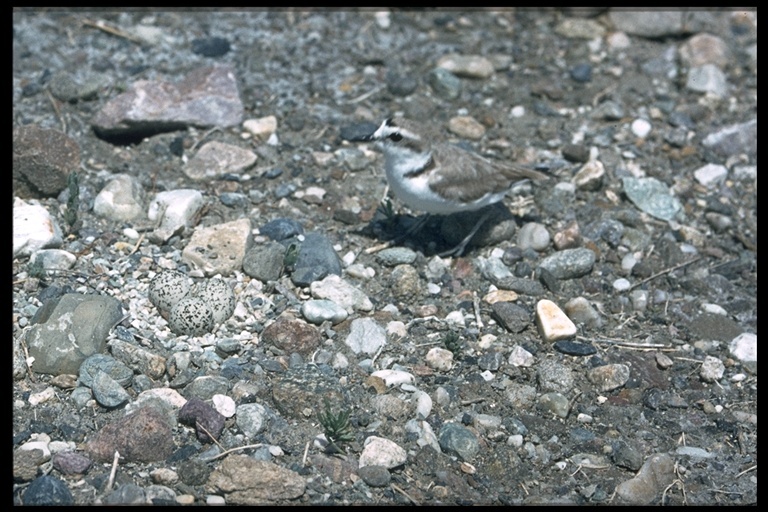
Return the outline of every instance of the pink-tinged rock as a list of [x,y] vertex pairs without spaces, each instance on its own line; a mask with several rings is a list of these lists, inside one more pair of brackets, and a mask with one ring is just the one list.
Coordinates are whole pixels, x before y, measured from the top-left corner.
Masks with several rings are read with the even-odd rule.
[[164,460],[171,454],[174,446],[171,428],[165,420],[162,413],[150,407],[145,407],[133,413],[105,426],[87,442],[86,449],[93,459],[99,462],[112,462],[116,450],[121,454],[120,462],[151,462]]
[[317,328],[307,323],[302,320],[282,317],[277,320],[265,328],[261,335],[262,342],[273,345],[288,353],[296,352],[305,356],[309,356],[319,347],[322,342],[322,338]]
[[138,137],[164,131],[169,131],[189,126],[207,127],[214,126],[226,127],[238,125],[242,121],[244,110],[237,86],[234,69],[228,65],[197,68],[174,84],[169,82],[140,80],[132,84],[130,90],[114,98],[104,105],[92,120],[93,127],[101,137]]

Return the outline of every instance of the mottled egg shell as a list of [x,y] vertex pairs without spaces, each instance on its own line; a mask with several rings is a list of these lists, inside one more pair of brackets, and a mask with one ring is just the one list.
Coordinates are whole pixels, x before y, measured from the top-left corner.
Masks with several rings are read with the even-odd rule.
[[172,309],[168,320],[169,326],[174,333],[181,335],[199,336],[212,331],[214,325],[212,310],[204,300],[198,297],[186,297],[177,303]]
[[168,312],[190,292],[191,286],[190,282],[187,276],[179,271],[171,270],[166,270],[157,275],[150,283],[148,292],[149,300],[161,311]]
[[212,310],[214,324],[217,325],[229,319],[234,312],[236,305],[236,301],[234,293],[232,289],[224,280],[217,278],[213,278],[202,285],[196,295],[205,301]]

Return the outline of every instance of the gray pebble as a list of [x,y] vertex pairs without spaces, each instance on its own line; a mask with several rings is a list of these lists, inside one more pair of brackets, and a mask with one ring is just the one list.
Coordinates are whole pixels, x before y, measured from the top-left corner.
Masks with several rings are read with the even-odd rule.
[[389,470],[383,466],[377,465],[371,465],[359,468],[358,474],[364,482],[372,487],[384,487],[388,485],[391,479],[391,476]]

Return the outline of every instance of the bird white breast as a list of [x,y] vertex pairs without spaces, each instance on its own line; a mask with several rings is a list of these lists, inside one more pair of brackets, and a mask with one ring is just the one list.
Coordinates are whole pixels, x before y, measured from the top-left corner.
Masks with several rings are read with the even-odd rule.
[[429,183],[429,178],[432,173],[439,172],[438,168],[411,176],[407,174],[427,165],[430,159],[429,153],[391,154],[385,150],[386,158],[385,168],[388,182],[396,197],[411,208],[428,213],[443,215],[463,211],[473,211],[501,200],[507,192],[487,194],[472,202],[466,203],[445,199],[430,188]]

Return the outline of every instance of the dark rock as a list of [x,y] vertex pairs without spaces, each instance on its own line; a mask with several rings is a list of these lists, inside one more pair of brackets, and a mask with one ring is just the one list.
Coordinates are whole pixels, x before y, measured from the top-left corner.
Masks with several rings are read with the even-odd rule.
[[52,461],[54,468],[66,475],[83,474],[91,467],[92,463],[91,459],[85,456],[75,452],[59,452],[53,456]]
[[57,478],[47,475],[38,478],[31,482],[24,494],[22,501],[25,506],[49,506],[51,505],[64,506],[74,505],[74,499],[70,490],[65,482]]
[[13,158],[12,162],[13,176],[13,194],[23,198],[36,198],[56,195],[66,187],[69,174],[80,169],[80,149],[78,144],[66,134],[53,130],[42,128],[36,125],[26,125],[15,129],[13,133]]
[[377,465],[372,465],[370,466],[365,466],[358,469],[358,474],[364,482],[372,487],[384,487],[388,485],[392,479],[389,471],[386,467]]
[[291,219],[279,218],[268,222],[258,228],[261,234],[270,238],[275,241],[281,241],[305,233],[300,223]]
[[596,349],[593,345],[565,340],[554,342],[553,346],[556,351],[573,356],[586,356],[594,354],[598,351]]
[[198,440],[203,443],[210,442],[219,438],[224,427],[225,418],[210,405],[196,397],[192,397],[179,411],[179,421],[187,425],[194,426],[195,428]]
[[531,324],[531,316],[529,312],[522,307],[510,302],[497,302],[492,305],[492,315],[503,327],[513,333],[517,333],[521,332]]
[[290,280],[296,285],[304,287],[309,286],[312,282],[320,280],[330,274],[341,275],[342,269],[340,260],[329,239],[321,233],[314,232],[306,234],[304,239],[301,243],[298,254]]
[[192,40],[191,47],[193,53],[206,57],[219,57],[227,54],[230,50],[230,44],[227,39],[219,37],[210,37],[206,38],[199,38]]

